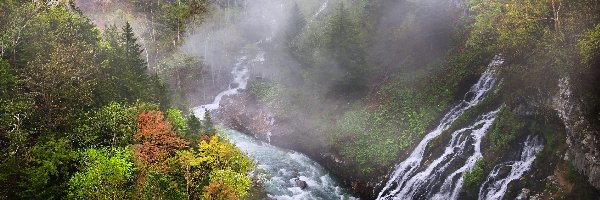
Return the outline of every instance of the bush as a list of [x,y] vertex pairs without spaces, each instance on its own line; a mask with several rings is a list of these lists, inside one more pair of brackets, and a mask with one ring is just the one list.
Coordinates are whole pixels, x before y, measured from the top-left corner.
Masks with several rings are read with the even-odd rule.
[[204,195],[205,199],[243,199],[247,194],[250,189],[252,182],[244,173],[240,173],[232,170],[226,169],[228,170],[217,170],[212,172],[210,176],[211,181],[209,185],[205,187],[205,191]]
[[250,92],[256,96],[257,100],[258,100],[263,103],[268,103],[273,101],[279,94],[278,88],[276,83],[264,81],[254,81],[250,86]]
[[464,183],[462,189],[464,191],[471,191],[474,189],[478,189],[480,184],[483,180],[485,177],[484,173],[485,161],[481,159],[477,161],[475,167],[469,171],[465,172],[463,176],[464,180]]
[[173,129],[178,135],[182,137],[186,135],[188,129],[188,125],[180,110],[172,108],[171,108],[166,111],[165,116],[166,120],[170,123],[171,123]]
[[136,169],[134,167],[131,149],[127,148],[113,148],[109,149],[88,149],[79,153],[80,160],[82,169],[71,177],[69,181],[69,198],[74,199],[124,199],[131,198],[131,194],[133,186],[133,174]]
[[522,131],[525,126],[526,120],[509,110],[504,106],[499,113],[497,118],[494,122],[487,136],[491,144],[491,148],[490,149],[494,152],[500,152],[509,148],[511,142],[513,142],[519,135]]
[[589,31],[585,33],[582,39],[580,39],[578,44],[580,49],[581,58],[581,62],[588,65],[592,64],[596,62],[600,59],[600,24],[597,24],[594,29]]

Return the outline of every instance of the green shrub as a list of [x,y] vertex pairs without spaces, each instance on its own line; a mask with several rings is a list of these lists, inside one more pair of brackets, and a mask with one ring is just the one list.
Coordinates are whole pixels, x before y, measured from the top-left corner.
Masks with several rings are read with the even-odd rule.
[[69,191],[68,195],[70,199],[124,199],[131,198],[131,194],[133,187],[133,175],[135,170],[131,149],[125,148],[114,148],[110,149],[88,149],[79,153],[80,160],[82,169],[71,177],[69,181]]
[[490,130],[490,132],[486,135],[489,140],[491,145],[490,149],[494,152],[500,152],[509,148],[511,142],[515,140],[523,130],[524,126],[525,128],[526,119],[511,111],[504,107],[500,111]]
[[272,82],[262,81],[256,81],[251,84],[249,89],[251,93],[255,95],[258,100],[263,103],[268,103],[272,101],[277,97],[279,93],[278,91],[277,84]]
[[462,189],[464,191],[469,191],[473,190],[473,188],[477,189],[479,188],[479,184],[482,183],[482,182],[485,177],[484,171],[485,165],[485,161],[481,159],[477,161],[475,167],[469,171],[465,172],[463,176],[464,180],[464,183]]
[[167,121],[170,122],[173,127],[173,129],[179,136],[183,136],[187,133],[188,127],[186,120],[183,116],[180,110],[172,108],[170,108],[165,112],[165,116]]
[[587,64],[592,64],[599,59],[600,59],[600,24],[597,24],[594,29],[586,32],[583,37],[579,40],[578,44],[580,49],[581,58],[581,62]]

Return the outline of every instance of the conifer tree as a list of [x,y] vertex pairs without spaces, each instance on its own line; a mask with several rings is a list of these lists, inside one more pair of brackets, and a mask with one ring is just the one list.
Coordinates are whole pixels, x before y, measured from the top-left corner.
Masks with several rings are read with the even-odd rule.
[[352,21],[350,13],[345,7],[343,3],[341,3],[330,20],[328,33],[329,41],[327,47],[332,55],[339,65],[346,73],[342,80],[345,80],[339,85],[343,91],[341,92],[361,90],[359,89],[364,86],[366,68],[365,54],[362,43],[359,36],[359,31],[357,25]]
[[132,28],[129,22],[126,22],[125,26],[123,27],[123,31],[122,36],[123,42],[125,63],[138,74],[144,74],[146,67],[146,63],[141,57],[143,50],[138,43]]

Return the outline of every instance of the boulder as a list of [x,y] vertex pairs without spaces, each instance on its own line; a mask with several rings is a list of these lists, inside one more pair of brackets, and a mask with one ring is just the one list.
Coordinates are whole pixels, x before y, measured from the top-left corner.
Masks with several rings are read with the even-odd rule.
[[298,178],[294,178],[294,182],[296,187],[300,187],[301,189],[305,189],[307,187],[307,183],[305,181],[301,180]]

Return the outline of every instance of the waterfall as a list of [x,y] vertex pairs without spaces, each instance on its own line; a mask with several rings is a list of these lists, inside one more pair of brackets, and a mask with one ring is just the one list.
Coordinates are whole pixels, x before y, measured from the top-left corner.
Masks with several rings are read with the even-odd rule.
[[249,71],[249,67],[255,65],[264,63],[265,59],[265,51],[259,51],[256,56],[252,59],[249,60],[247,56],[243,56],[238,59],[236,64],[231,73],[233,76],[233,80],[229,85],[228,89],[219,93],[214,99],[212,103],[203,105],[193,108],[194,115],[200,119],[203,120],[206,111],[210,111],[218,109],[221,101],[223,97],[237,94],[241,90],[246,89],[249,77],[248,73]]
[[330,0],[325,1],[323,4],[322,4],[317,12],[313,15],[313,19],[311,19],[311,23],[316,17],[318,17],[320,13],[321,13],[327,8],[329,1]]
[[[411,199],[425,188],[432,189],[436,187],[445,194],[433,194],[431,190],[427,191],[427,195],[445,196],[456,197],[458,191],[462,185],[462,174],[466,170],[472,168],[476,160],[480,157],[479,146],[481,138],[485,133],[494,120],[498,111],[493,111],[481,117],[474,124],[469,127],[461,129],[452,133],[452,139],[446,148],[443,156],[437,159],[422,172],[418,172],[423,162],[425,150],[431,140],[439,136],[445,131],[467,110],[475,106],[483,100],[488,92],[492,89],[496,82],[496,67],[503,64],[503,59],[499,56],[495,56],[484,73],[483,73],[478,82],[473,85],[460,103],[452,108],[444,116],[437,127],[426,135],[419,143],[407,159],[397,165],[390,178],[386,183],[381,191],[378,195],[378,199]],[[441,179],[440,174],[454,161],[456,156],[464,156],[468,153],[468,150],[475,151],[467,160],[463,166],[449,176],[444,182],[444,186],[439,186],[434,184],[431,179]],[[471,145],[466,145],[469,140],[473,140]],[[474,149],[466,149],[472,147]],[[453,192],[449,192],[451,188]],[[455,178],[460,175],[458,179]]]
[[327,1],[324,1],[322,5],[319,7],[318,11],[314,14],[313,15],[308,22],[308,25],[306,26],[310,27],[314,20],[317,19],[322,12],[328,7],[329,1],[330,0],[325,0]]
[[[535,155],[540,152],[543,148],[542,140],[537,136],[531,136],[530,134],[524,142],[522,151],[519,160],[506,162],[496,165],[487,177],[486,181],[481,186],[479,193],[479,199],[502,199],[508,187],[508,184],[512,181],[520,178],[523,174],[529,170],[535,159]],[[510,169],[508,174],[500,172]],[[503,173],[506,177],[502,178]]]
[[457,199],[463,183],[462,175],[468,170],[472,169],[475,165],[477,160],[482,158],[480,146],[481,140],[489,128],[493,123],[500,109],[490,112],[482,116],[473,124],[465,128],[460,129],[452,133],[452,137],[445,148],[443,154],[433,161],[421,172],[413,174],[400,182],[396,183],[397,187],[384,196],[379,197],[382,199],[411,199],[415,198],[436,199],[441,199],[446,198],[453,199]]

